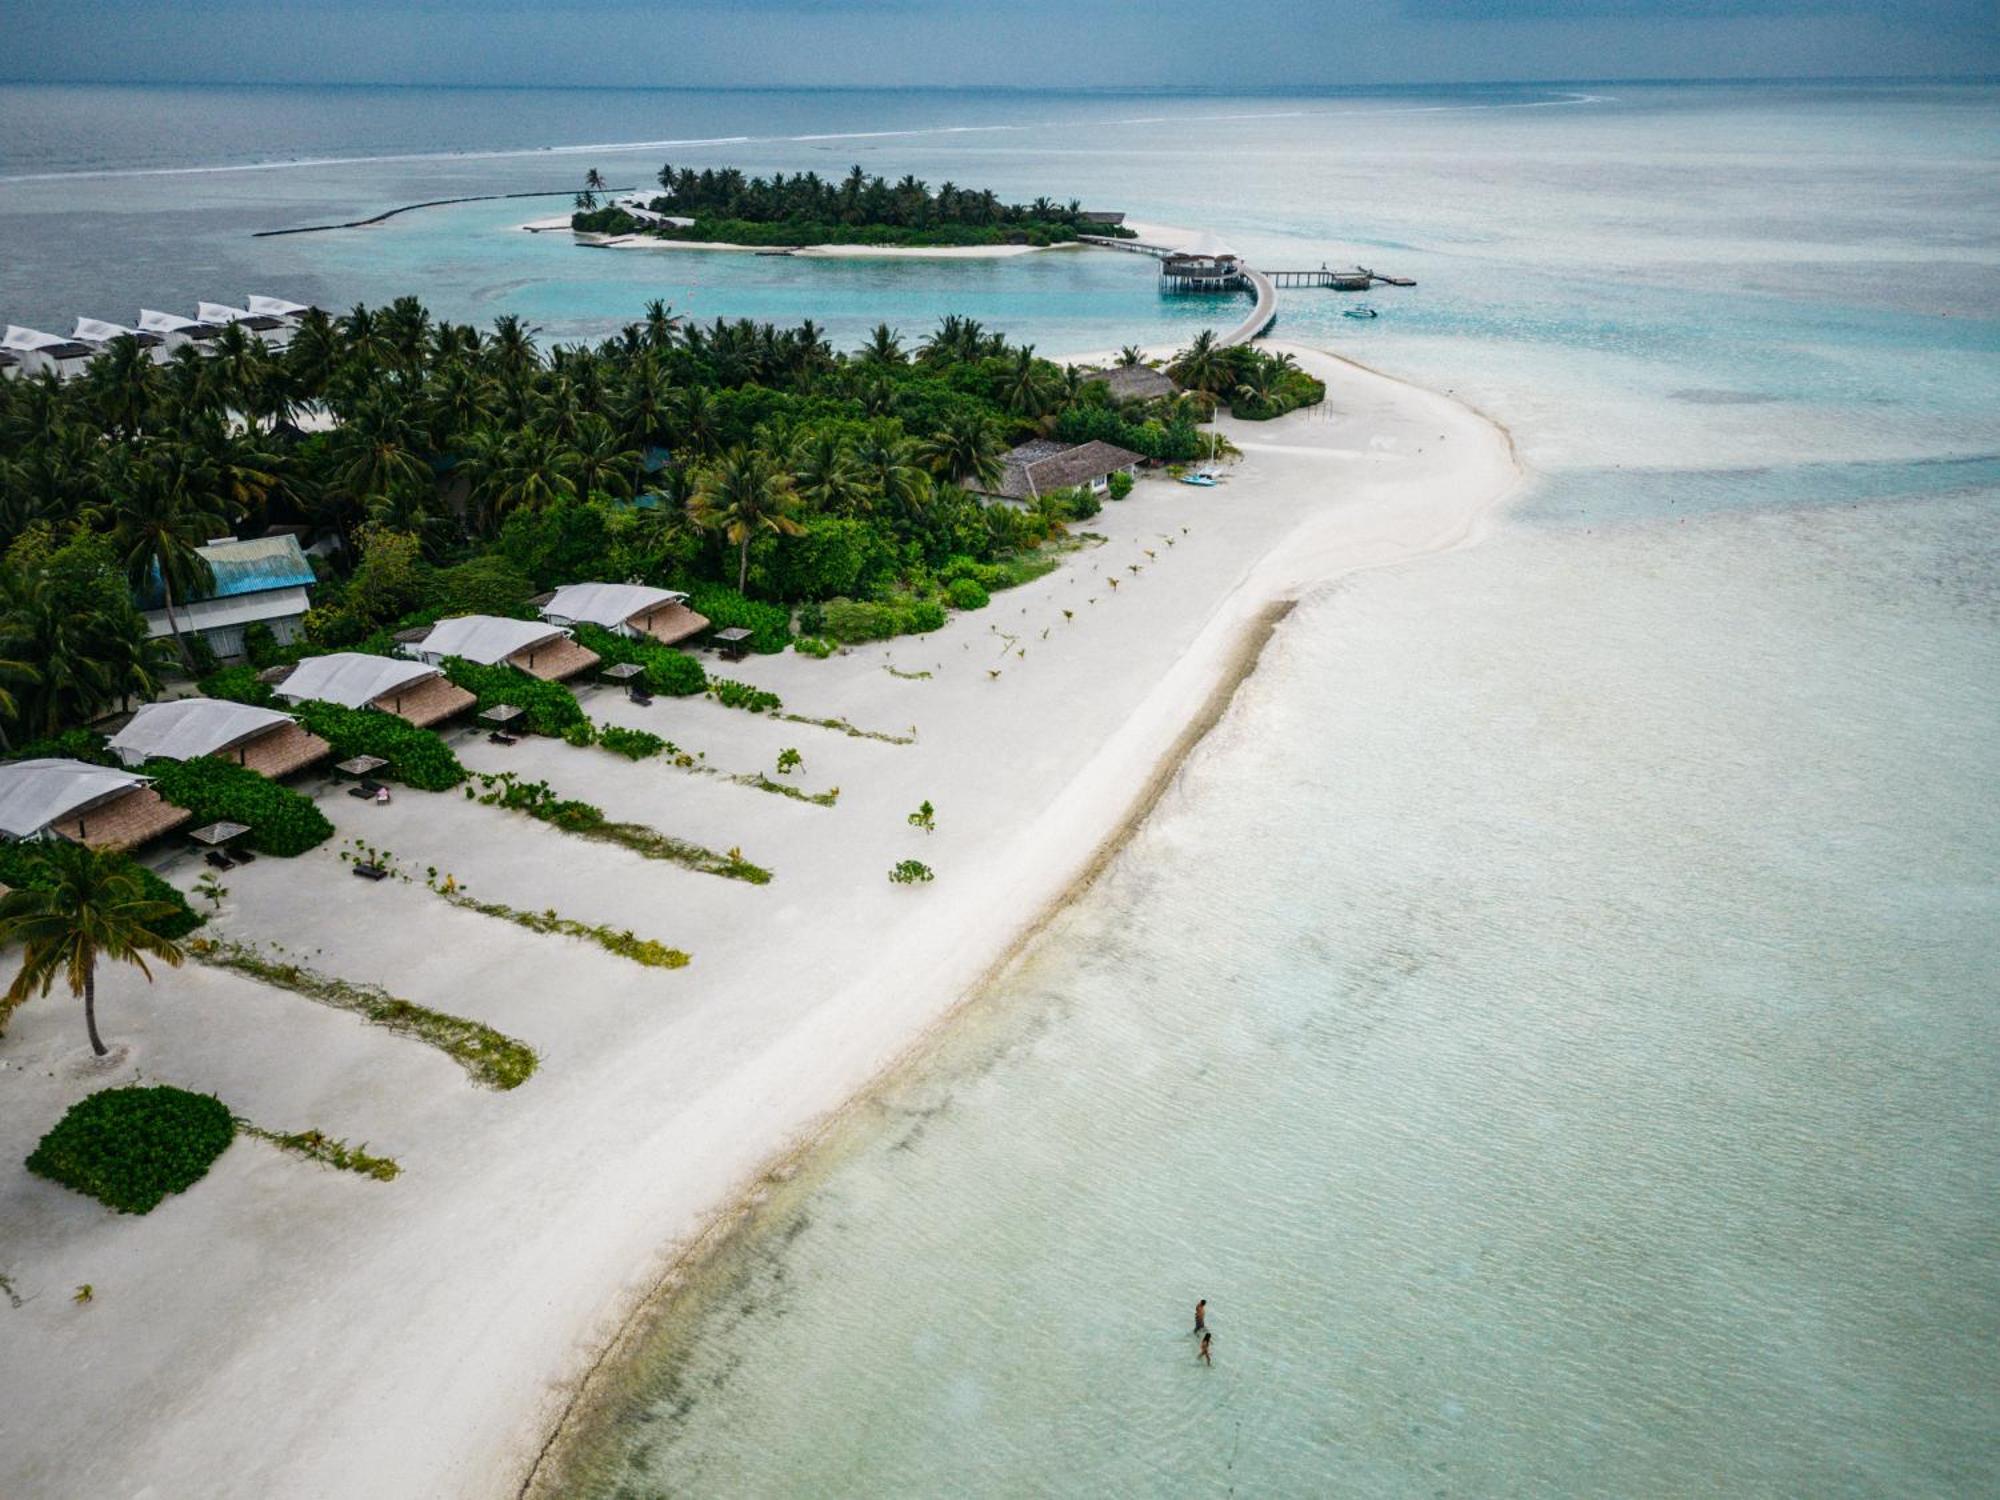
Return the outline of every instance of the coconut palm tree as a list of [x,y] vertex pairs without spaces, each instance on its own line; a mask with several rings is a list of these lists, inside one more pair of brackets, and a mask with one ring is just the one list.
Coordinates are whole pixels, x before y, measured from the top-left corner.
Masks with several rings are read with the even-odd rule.
[[899,334],[885,323],[878,323],[866,343],[857,353],[857,362],[864,365],[878,365],[899,366],[907,363],[907,357],[902,348]]
[[1228,358],[1228,351],[1219,344],[1213,330],[1204,329],[1198,333],[1189,348],[1181,351],[1169,366],[1169,373],[1183,388],[1218,393],[1228,390],[1236,383],[1235,371]]
[[854,446],[853,457],[867,487],[876,497],[907,514],[922,508],[932,495],[930,477],[921,465],[917,444],[903,435],[897,423],[878,421],[872,422]]
[[15,889],[0,901],[0,941],[22,944],[21,968],[0,1003],[8,1011],[35,995],[47,995],[59,976],[83,1003],[86,1027],[93,1052],[100,1057],[109,1052],[98,1031],[95,1012],[97,970],[100,959],[133,964],[151,982],[148,955],[171,967],[183,963],[184,950],[157,929],[177,911],[173,904],[147,897],[129,859],[64,841],[50,845],[35,856],[45,883]]
[[1144,351],[1138,346],[1127,345],[1121,348],[1116,360],[1117,366],[1121,368],[1135,368],[1144,364]]
[[135,460],[121,459],[107,468],[108,500],[94,512],[93,520],[108,530],[131,588],[142,597],[158,584],[169,629],[186,670],[192,675],[195,666],[174,606],[177,594],[183,601],[213,585],[212,571],[198,549],[204,543],[226,532],[229,522],[204,488],[187,451],[176,446]]
[[792,517],[799,504],[791,477],[764,451],[738,445],[701,473],[688,508],[691,521],[701,530],[718,533],[739,549],[738,592],[747,586],[748,555],[751,543],[759,534],[798,535],[804,528]]
[[801,499],[819,510],[834,514],[846,514],[865,509],[871,493],[867,477],[858,464],[848,443],[831,431],[819,431],[801,435],[791,446],[790,465],[796,491]]
[[999,394],[1010,412],[1026,418],[1038,418],[1047,412],[1054,398],[1057,380],[1050,364],[1036,359],[1032,345],[1024,345],[1016,351],[999,383]]
[[1004,472],[1004,441],[995,420],[983,413],[957,413],[948,418],[942,427],[919,447],[918,454],[934,475],[955,483],[969,483],[975,488],[989,489],[998,484]]
[[489,530],[496,528],[505,515],[519,508],[537,512],[577,494],[578,463],[575,454],[549,432],[531,427],[511,435],[482,435],[467,464],[472,474],[472,493],[482,503]]
[[586,171],[585,182],[586,193],[594,194],[606,191],[607,187],[606,181],[599,170],[593,168]]
[[577,494],[587,497],[599,491],[620,497],[631,495],[641,460],[641,453],[625,441],[608,419],[594,412],[579,418],[575,435],[569,445],[574,464]]

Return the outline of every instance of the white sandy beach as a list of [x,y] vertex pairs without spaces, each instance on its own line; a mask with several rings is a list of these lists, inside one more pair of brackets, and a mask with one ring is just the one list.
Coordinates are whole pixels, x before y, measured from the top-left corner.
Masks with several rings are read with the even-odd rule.
[[[789,654],[718,670],[781,692],[788,710],[918,738],[905,746],[666,698],[643,710],[598,688],[582,694],[593,718],[654,729],[728,772],[769,771],[781,747],[803,752],[803,789],[841,788],[833,809],[545,739],[502,749],[465,734],[458,752],[475,770],[515,769],[626,817],[772,866],[777,878],[761,889],[654,862],[450,795],[401,792],[389,808],[324,797],[339,834],[387,846],[406,867],[448,869],[480,896],[631,929],[692,951],[691,967],[666,972],[450,907],[420,886],[353,880],[334,849],[230,871],[221,932],[284,945],[311,966],[489,1023],[540,1051],[540,1072],[512,1093],[482,1092],[437,1051],[290,995],[194,965],[147,984],[125,969],[104,975],[98,1014],[120,1057],[108,1071],[91,1066],[76,1003],[55,996],[19,1010],[0,1048],[0,1266],[12,1293],[0,1390],[0,1496],[492,1497],[517,1490],[591,1364],[705,1230],[944,1018],[1090,869],[1252,662],[1276,605],[1323,581],[1468,544],[1520,477],[1506,434],[1452,400],[1295,347],[1330,387],[1326,407],[1265,424],[1222,423],[1245,454],[1219,489],[1152,480],[1080,527],[1106,539],[932,635],[859,648],[823,663]],[[138,1077],[216,1093],[236,1111],[274,1129],[320,1128],[399,1159],[404,1175],[381,1185],[238,1140],[203,1181],[142,1219],[117,1216],[19,1166],[41,1133],[87,1091]],[[899,889],[884,873],[905,856],[936,867],[934,885]],[[938,832],[926,837],[904,819],[925,798],[937,806]]]
[[[976,260],[1013,258],[1048,251],[1073,251],[1089,247],[1074,243],[1045,246],[1023,245],[988,245],[927,247],[851,245],[824,245],[801,247],[787,252],[798,257],[842,259],[866,258],[963,259]],[[610,236],[579,233],[576,241],[601,248],[628,250],[770,252],[783,248],[725,242],[668,240],[640,234]],[[514,228],[533,233],[547,233],[569,229],[571,216],[561,215],[524,222]]]

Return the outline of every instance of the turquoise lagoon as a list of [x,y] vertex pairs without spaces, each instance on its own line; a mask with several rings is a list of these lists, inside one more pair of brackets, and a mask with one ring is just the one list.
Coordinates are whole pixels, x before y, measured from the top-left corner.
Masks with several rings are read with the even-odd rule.
[[[2000,1490],[2000,517],[2000,90],[1981,86],[1604,86],[1263,96],[484,95],[442,90],[376,101],[364,131],[338,97],[294,107],[281,139],[304,166],[213,171],[267,157],[269,101],[251,92],[144,100],[152,120],[221,109],[217,144],[174,151],[98,100],[0,93],[0,119],[26,120],[0,180],[0,301],[15,322],[259,289],[342,302],[414,291],[454,318],[520,312],[556,339],[602,335],[657,295],[698,316],[812,317],[847,342],[881,319],[916,337],[942,311],[966,311],[1050,351],[1179,340],[1211,310],[1158,298],[1143,260],[1089,253],[993,263],[835,263],[583,250],[511,230],[537,203],[431,209],[375,230],[252,242],[247,229],[344,217],[430,196],[535,189],[594,164],[618,182],[675,163],[870,169],[1077,197],[1165,222],[1211,224],[1268,266],[1361,260],[1419,278],[1360,324],[1329,294],[1286,295],[1279,331],[1464,397],[1510,427],[1536,480],[1480,547],[1319,589],[1285,623],[1235,705],[1110,871],[922,1063],[873,1098],[705,1271],[621,1371],[582,1437],[572,1491],[593,1496],[842,1494],[1959,1495]],[[1197,1366],[1187,1324],[1204,1295],[1217,1331],[1215,1368]],[[678,144],[530,154],[614,139]]]

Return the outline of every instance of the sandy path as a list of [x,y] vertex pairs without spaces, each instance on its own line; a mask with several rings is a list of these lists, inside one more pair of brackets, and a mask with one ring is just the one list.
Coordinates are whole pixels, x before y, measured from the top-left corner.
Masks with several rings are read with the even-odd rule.
[[[435,1052],[286,995],[194,967],[147,987],[126,973],[106,975],[99,1014],[125,1055],[105,1074],[87,1067],[76,1008],[53,998],[24,1007],[0,1047],[0,1162],[18,1163],[65,1106],[99,1083],[144,1077],[213,1092],[272,1127],[318,1126],[401,1159],[404,1177],[377,1185],[238,1142],[197,1187],[143,1219],[119,1218],[14,1166],[0,1166],[0,1266],[21,1306],[0,1306],[0,1494],[293,1497],[496,1496],[513,1492],[598,1353],[714,1217],[907,1051],[1041,921],[1148,798],[1205,708],[1220,708],[1280,602],[1323,580],[1466,543],[1519,476],[1504,434],[1452,400],[1299,350],[1330,385],[1328,411],[1229,429],[1246,456],[1215,491],[1151,480],[1086,526],[1106,540],[941,631],[817,662],[787,654],[730,670],[783,693],[789,708],[919,737],[899,746],[693,703],[586,696],[593,717],[652,727],[727,770],[769,769],[780,747],[802,749],[804,787],[843,789],[832,810],[556,742],[462,746],[469,764],[546,776],[562,792],[774,866],[778,879],[762,889],[644,861],[454,797],[406,793],[385,809],[334,796],[322,804],[342,829],[459,875],[481,896],[632,928],[694,951],[688,970],[646,971],[596,949],[451,909],[419,887],[353,881],[329,850],[231,872],[223,929],[283,940],[312,964],[499,1027],[539,1048],[542,1071],[512,1094],[481,1092]],[[897,889],[883,872],[906,855],[935,866],[935,885]],[[926,797],[939,809],[935,836],[909,829],[903,816]],[[67,1298],[85,1280],[97,1289],[87,1308]]]

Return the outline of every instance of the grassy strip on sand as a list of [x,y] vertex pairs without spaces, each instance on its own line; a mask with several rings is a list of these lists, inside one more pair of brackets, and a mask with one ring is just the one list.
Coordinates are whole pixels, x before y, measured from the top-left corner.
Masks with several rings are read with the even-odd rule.
[[692,960],[688,953],[650,938],[640,938],[628,929],[616,929],[560,916],[553,908],[535,912],[475,898],[450,875],[432,877],[427,883],[433,892],[460,908],[513,923],[534,932],[572,937],[595,943],[607,951],[648,967],[675,969],[685,967]]
[[358,1014],[373,1024],[433,1045],[457,1061],[478,1084],[501,1090],[513,1089],[532,1075],[539,1059],[531,1047],[479,1022],[435,1011],[388,993],[379,986],[356,984],[278,958],[268,957],[253,946],[224,939],[193,938],[186,945],[192,955],[211,966],[226,969],[329,1006]]
[[399,1175],[401,1168],[394,1159],[370,1154],[362,1147],[350,1147],[346,1141],[332,1138],[316,1129],[287,1134],[270,1130],[238,1115],[234,1120],[238,1132],[261,1139],[283,1150],[340,1170],[351,1171],[379,1181],[391,1181]]
[[851,737],[870,739],[893,744],[904,745],[916,743],[916,735],[902,736],[863,729],[842,718],[815,718],[789,712],[776,712],[771,717],[778,719],[838,731]]
[[[475,799],[484,804],[519,811],[579,837],[615,844],[648,858],[675,862],[701,872],[763,885],[771,880],[772,872],[745,859],[738,848],[722,854],[640,824],[608,821],[600,808],[577,800],[558,798],[545,781],[523,782],[512,771],[495,774],[476,773],[483,790]],[[472,788],[466,788],[467,798],[476,796]]]
[[822,807],[832,807],[837,803],[840,788],[836,787],[820,793],[809,793],[800,788],[774,780],[761,771],[753,773],[731,775],[726,778],[732,783],[751,787]]

